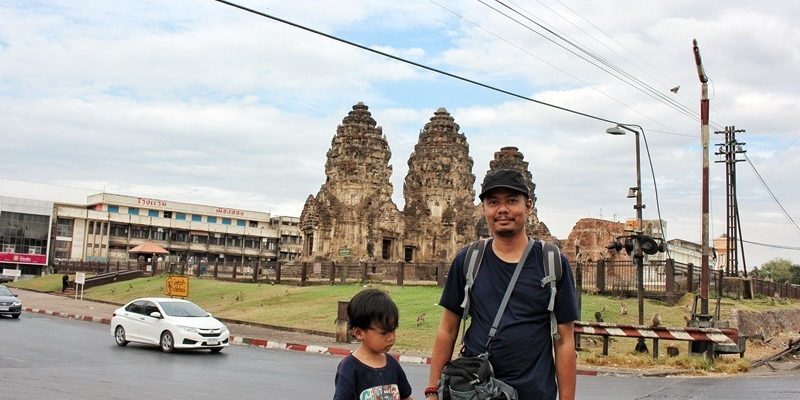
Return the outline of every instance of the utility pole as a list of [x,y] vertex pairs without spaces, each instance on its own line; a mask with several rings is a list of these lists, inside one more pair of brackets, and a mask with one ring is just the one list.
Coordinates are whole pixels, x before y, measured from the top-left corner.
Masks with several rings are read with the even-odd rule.
[[736,130],[734,126],[727,126],[724,131],[714,132],[717,134],[724,134],[725,138],[724,142],[716,145],[720,148],[715,154],[725,156],[724,160],[716,161],[717,163],[726,163],[726,218],[727,238],[726,262],[725,271],[728,276],[737,275],[739,271],[738,264],[738,248],[737,239],[740,235],[738,212],[738,206],[736,184],[736,163],[745,160],[737,159],[737,154],[747,152],[741,148],[745,143],[736,141],[736,133],[746,132],[743,130]]
[[701,243],[702,241],[700,288],[701,310],[701,314],[708,314],[709,284],[710,279],[709,256],[710,252],[709,243],[709,117],[708,80],[703,68],[699,49],[696,38],[693,41],[693,51],[699,79],[701,83],[701,135],[702,157],[702,192]]

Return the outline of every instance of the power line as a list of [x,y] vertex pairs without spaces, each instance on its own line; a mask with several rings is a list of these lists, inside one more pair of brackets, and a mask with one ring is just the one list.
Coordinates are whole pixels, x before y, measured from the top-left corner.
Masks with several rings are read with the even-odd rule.
[[769,244],[757,242],[745,240],[742,239],[741,241],[750,244],[767,247],[780,249],[791,250],[800,250],[800,247],[779,245]]
[[773,200],[778,206],[788,220],[795,229],[800,233],[800,228],[791,216],[783,206],[774,194],[754,165],[750,158],[745,154],[744,156],[746,160],[753,170],[761,183],[770,195]]
[[285,24],[346,44],[351,46],[411,65],[488,89],[527,101],[592,119],[618,125],[624,124],[623,123],[550,103],[542,101],[513,92],[493,86],[471,79],[422,64],[397,56],[384,52],[326,33],[253,9],[225,0],[213,0],[220,3],[270,19]]
[[[586,82],[564,70],[515,43],[484,27],[456,12],[433,0],[428,0],[432,3],[461,19],[501,40],[534,58],[546,64],[560,72],[570,77],[592,89],[602,94],[608,98],[647,119],[655,123],[664,126],[660,122],[647,115],[596,87]],[[681,136],[688,136],[679,133],[653,130],[660,133],[671,134]]]
[[[601,66],[561,44],[549,37],[481,0],[477,1],[498,13],[542,37],[565,50],[587,62],[655,100],[660,102],[680,112],[693,120],[700,120],[696,112],[666,96],[648,84],[635,77],[608,61],[571,40],[525,15],[499,0],[494,1],[554,36],[567,43],[606,67]],[[531,13],[523,9],[527,14]]]

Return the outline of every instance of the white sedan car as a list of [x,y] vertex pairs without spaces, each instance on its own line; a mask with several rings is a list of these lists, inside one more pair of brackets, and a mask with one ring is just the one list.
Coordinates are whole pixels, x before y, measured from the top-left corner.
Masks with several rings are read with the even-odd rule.
[[171,298],[143,298],[134,300],[113,312],[110,328],[117,345],[124,346],[131,342],[158,345],[163,352],[171,352],[175,349],[208,349],[212,352],[218,352],[229,345],[230,334],[226,326],[195,304],[186,300]]

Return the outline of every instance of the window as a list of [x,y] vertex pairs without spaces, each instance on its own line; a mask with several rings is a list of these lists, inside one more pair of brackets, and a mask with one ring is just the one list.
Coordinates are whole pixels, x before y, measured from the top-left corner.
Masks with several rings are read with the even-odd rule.
[[148,212],[148,216],[153,217],[159,217],[159,211],[157,210],[149,210]]
[[191,217],[193,222],[201,222],[202,220],[202,216],[200,215],[193,214]]
[[237,226],[246,226],[246,221],[244,220],[237,220]]
[[167,219],[171,219],[172,217],[172,212],[170,211],[164,211],[163,216],[163,217]]
[[246,236],[244,239],[244,247],[248,248],[257,249],[258,249],[260,245],[260,241],[258,237]]
[[217,222],[217,218],[212,216],[208,216],[207,218],[207,222],[210,223],[215,223]]
[[151,231],[151,238],[155,240],[166,240],[167,235],[166,230],[167,229],[161,228],[160,227]]
[[139,208],[131,207],[129,207],[128,210],[128,214],[131,215],[139,215]]
[[254,228],[258,227],[258,222],[256,221],[249,221],[249,227],[253,227]]
[[14,253],[15,251],[15,245],[11,244],[3,244],[2,247],[2,252],[7,253]]
[[150,227],[146,226],[132,226],[130,232],[130,234],[131,238],[142,239],[146,239],[149,237]]
[[228,247],[241,247],[242,245],[242,237],[240,236],[227,236],[227,240],[226,242]]
[[175,215],[175,219],[178,220],[186,220],[186,214],[184,213],[176,213]]
[[171,233],[170,237],[172,241],[179,242],[184,242],[184,243],[188,241],[188,233],[187,231],[183,231],[173,230]]
[[196,235],[192,234],[191,236],[190,234],[190,242],[194,244],[205,244],[209,241],[207,236],[200,235]]
[[110,227],[110,236],[125,237],[129,236],[128,235],[128,226],[126,225],[112,223]]
[[70,219],[66,219],[58,218],[57,221],[57,225],[56,236],[61,237],[72,237],[74,220]]
[[224,239],[222,235],[218,233],[213,234],[209,239],[209,244],[221,246],[225,244]]
[[94,232],[94,223],[93,221],[89,221],[88,224],[87,233],[89,234],[93,234]]
[[108,208],[108,212],[111,213],[118,213],[119,211],[119,206],[113,205],[109,205]]
[[222,218],[222,222],[221,223],[225,225],[231,225],[231,219],[229,218]]

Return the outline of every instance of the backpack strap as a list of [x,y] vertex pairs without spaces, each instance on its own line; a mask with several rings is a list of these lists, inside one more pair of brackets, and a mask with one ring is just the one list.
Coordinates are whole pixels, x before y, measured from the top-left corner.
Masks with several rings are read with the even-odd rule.
[[464,310],[462,317],[462,346],[466,327],[466,321],[469,317],[471,287],[473,286],[475,278],[480,268],[487,244],[492,239],[482,239],[472,242],[469,246],[466,253],[465,260],[467,267],[465,276],[466,280],[464,292],[464,297],[461,306]]
[[490,349],[493,339],[497,331],[508,302],[515,286],[521,271],[534,244],[534,240],[529,238],[527,244],[510,280],[492,325],[489,332],[486,348],[488,353]]
[[550,291],[550,298],[547,309],[550,313],[550,332],[554,343],[561,338],[557,330],[557,322],[554,311],[555,300],[557,291],[556,285],[562,275],[562,271],[561,256],[558,247],[553,244],[548,242],[540,241],[542,246],[543,262],[544,268],[546,273],[545,277],[541,280],[541,287],[549,287]]

